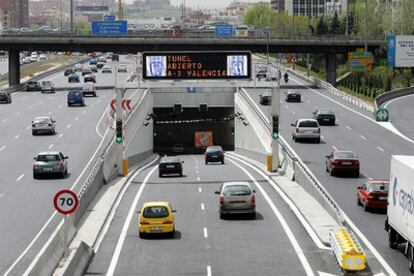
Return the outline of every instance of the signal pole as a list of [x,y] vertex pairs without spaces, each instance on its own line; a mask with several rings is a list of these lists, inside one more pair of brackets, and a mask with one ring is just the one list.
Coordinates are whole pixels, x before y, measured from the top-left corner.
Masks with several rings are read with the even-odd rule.
[[[122,89],[117,87],[115,87],[116,98],[115,99],[116,103],[115,105],[116,109],[115,116],[116,126],[116,130],[118,127],[118,122],[121,122],[121,128],[123,128],[122,107]],[[118,176],[119,175],[123,175],[123,157],[124,153],[123,152],[123,148],[124,142],[121,135],[121,142],[117,141],[116,140],[116,144],[117,150],[116,151],[118,156],[117,161]],[[120,133],[123,133],[122,129]],[[117,140],[117,136],[116,134],[116,138]]]
[[118,0],[118,12],[119,20],[123,20],[123,11],[122,0]]

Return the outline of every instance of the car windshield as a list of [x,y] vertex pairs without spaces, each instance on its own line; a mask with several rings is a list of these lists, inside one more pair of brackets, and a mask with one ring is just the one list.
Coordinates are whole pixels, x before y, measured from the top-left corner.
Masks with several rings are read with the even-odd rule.
[[6,92],[2,91],[0,91],[0,95],[3,96],[7,95],[6,94]]
[[388,186],[387,184],[379,183],[371,183],[367,185],[367,190],[370,192],[388,192]]
[[223,191],[223,195],[228,196],[244,196],[249,195],[251,194],[251,190],[248,186],[242,185],[232,185],[230,186],[226,186]]
[[69,96],[80,96],[81,94],[81,92],[79,91],[70,91],[69,94]]
[[143,216],[146,218],[163,218],[168,216],[169,214],[169,212],[167,208],[163,206],[150,206],[152,207],[147,207],[144,209]]
[[216,147],[208,147],[206,151],[209,152],[223,151],[221,150],[223,149],[219,146],[214,146]]
[[343,159],[350,158],[355,158],[355,155],[351,152],[338,152],[334,154],[335,156],[335,158]]
[[173,157],[166,157],[162,158],[160,162],[163,163],[174,163],[174,162],[178,163],[181,161],[177,158]]
[[330,110],[326,110],[322,109],[320,111],[319,109],[319,114],[328,115],[330,115],[334,113]]
[[37,82],[35,81],[29,81],[28,84],[33,85],[37,84]]
[[48,162],[51,161],[55,161],[59,160],[59,155],[52,154],[50,155],[38,155],[37,160],[38,161]]
[[305,127],[316,128],[318,127],[318,123],[315,121],[302,121],[299,123],[299,127]]
[[49,81],[44,81],[43,80],[42,85],[45,86],[51,85],[51,82]]
[[34,123],[48,123],[49,122],[49,118],[36,118],[34,121]]

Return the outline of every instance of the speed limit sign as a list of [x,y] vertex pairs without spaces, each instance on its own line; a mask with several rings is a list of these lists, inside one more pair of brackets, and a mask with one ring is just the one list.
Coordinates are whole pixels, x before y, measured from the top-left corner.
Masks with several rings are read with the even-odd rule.
[[71,190],[65,189],[58,192],[57,192],[54,198],[54,206],[56,210],[60,213],[64,215],[67,215],[72,213],[75,212],[79,204],[79,201],[77,195]]

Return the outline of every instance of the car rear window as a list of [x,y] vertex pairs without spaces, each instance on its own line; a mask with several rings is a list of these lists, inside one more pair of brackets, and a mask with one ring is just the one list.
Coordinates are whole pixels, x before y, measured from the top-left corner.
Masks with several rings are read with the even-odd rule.
[[308,127],[315,128],[319,127],[317,122],[315,121],[302,121],[299,123],[299,127]]
[[81,94],[81,92],[79,91],[70,91],[69,94],[71,96],[80,96]]
[[233,186],[228,186],[224,187],[223,194],[223,195],[228,196],[242,196],[249,195],[251,194],[251,190],[248,186],[242,185],[231,185]]
[[355,158],[355,155],[351,152],[339,152],[334,154],[336,158]]
[[46,162],[51,161],[55,161],[59,160],[59,156],[57,155],[40,155],[37,157],[37,161],[42,161]]
[[373,184],[372,183],[367,185],[367,190],[370,192],[388,192],[388,185],[386,184],[377,183]]
[[6,92],[2,91],[0,91],[0,95],[3,96],[7,95]]
[[169,214],[169,212],[167,208],[163,206],[152,206],[144,209],[143,216],[146,218],[163,218],[168,216]]
[[330,115],[334,113],[330,110],[319,110],[319,114],[328,115]]
[[52,83],[49,81],[43,81],[42,84],[44,86],[50,85]]
[[217,146],[218,147],[208,147],[206,151],[207,152],[213,152],[222,151],[222,148]]
[[49,121],[49,119],[47,118],[36,118],[34,121],[34,123],[48,123]]

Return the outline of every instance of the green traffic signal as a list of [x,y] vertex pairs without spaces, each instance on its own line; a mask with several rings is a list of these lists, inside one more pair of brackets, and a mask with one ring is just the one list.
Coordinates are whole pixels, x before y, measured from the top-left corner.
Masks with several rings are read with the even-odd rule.
[[122,141],[122,137],[116,137],[116,141],[117,143],[121,143]]
[[277,132],[273,132],[273,138],[276,139],[278,138],[279,134]]

